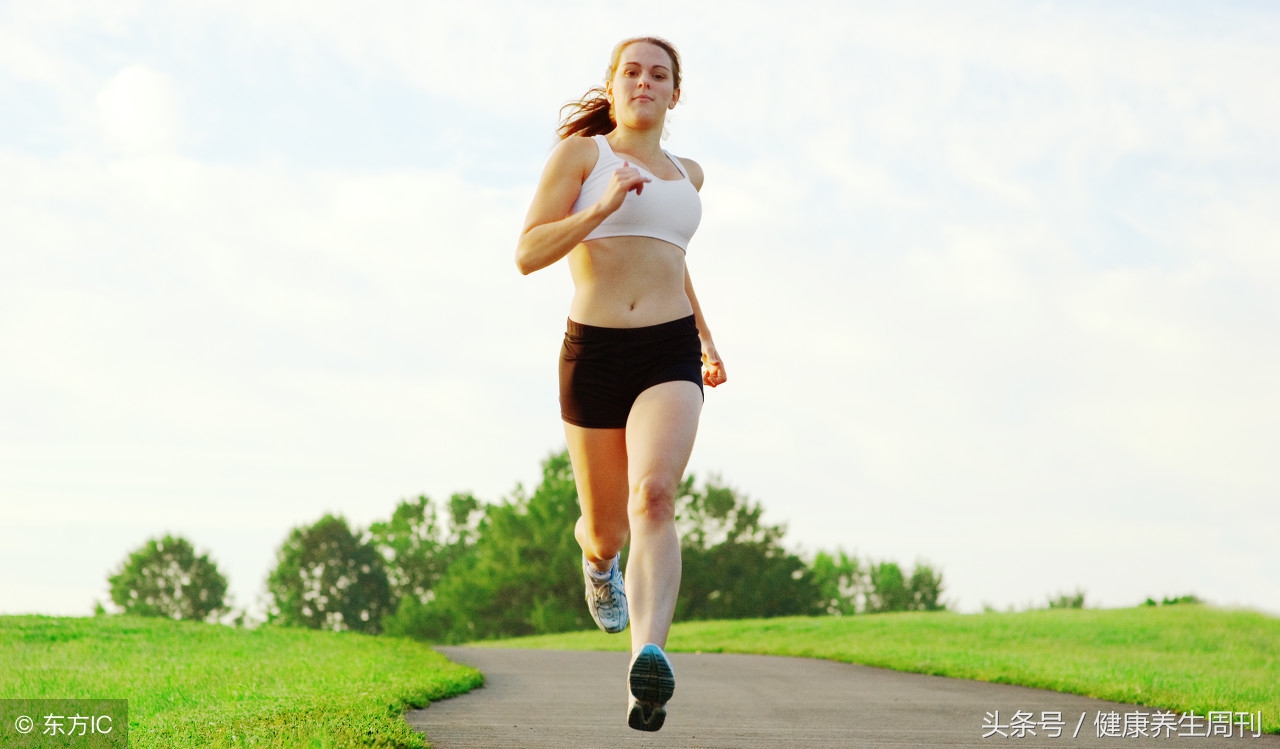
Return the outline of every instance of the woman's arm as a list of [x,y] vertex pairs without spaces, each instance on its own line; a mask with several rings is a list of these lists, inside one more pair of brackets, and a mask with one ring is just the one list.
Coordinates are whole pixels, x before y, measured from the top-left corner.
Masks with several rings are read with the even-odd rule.
[[627,193],[634,189],[638,195],[649,180],[624,161],[624,167],[615,171],[605,193],[598,202],[577,213],[570,213],[586,178],[594,167],[599,150],[590,138],[569,137],[558,144],[544,170],[528,213],[516,250],[516,265],[523,275],[548,266],[564,257],[621,205]]
[[[704,316],[694,290],[686,263],[685,282],[685,290],[693,310],[701,344],[704,369],[703,378],[705,384],[713,388],[725,382],[727,377],[723,364],[720,359]],[[699,193],[704,181],[704,173],[700,165],[691,159],[681,158],[692,183]]]
[[727,381],[727,374],[720,358],[694,290],[689,272],[686,264],[685,281],[685,290],[691,304],[699,334],[702,352],[702,358],[704,367],[703,378],[704,383],[713,388]]

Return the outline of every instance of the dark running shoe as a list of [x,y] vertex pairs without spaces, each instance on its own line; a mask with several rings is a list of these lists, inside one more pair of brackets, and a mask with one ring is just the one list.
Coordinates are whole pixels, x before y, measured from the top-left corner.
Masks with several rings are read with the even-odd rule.
[[671,663],[661,648],[651,643],[645,645],[633,659],[630,667],[628,679],[630,694],[628,709],[628,725],[633,729],[645,731],[658,731],[663,726],[666,714],[665,705],[674,693],[675,680]]

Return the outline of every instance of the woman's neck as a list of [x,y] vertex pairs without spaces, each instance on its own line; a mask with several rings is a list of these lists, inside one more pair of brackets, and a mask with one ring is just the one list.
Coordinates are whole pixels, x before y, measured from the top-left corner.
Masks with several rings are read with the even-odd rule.
[[619,124],[608,136],[611,145],[615,150],[634,155],[638,158],[655,157],[661,154],[661,125],[655,129],[645,130],[635,130]]

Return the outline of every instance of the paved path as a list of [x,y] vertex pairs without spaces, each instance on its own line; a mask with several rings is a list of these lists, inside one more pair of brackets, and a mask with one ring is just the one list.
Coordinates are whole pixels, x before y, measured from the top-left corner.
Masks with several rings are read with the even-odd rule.
[[[1135,707],[1042,690],[913,674],[817,660],[763,656],[672,653],[678,683],[663,730],[655,734],[636,732],[625,725],[627,654],[469,648],[440,648],[450,659],[479,668],[487,677],[484,688],[406,714],[411,727],[425,732],[435,749],[587,749],[635,746],[719,749],[889,747],[1134,747],[1158,746],[1280,749],[1280,736],[1237,738],[1098,738],[1094,720],[1099,712],[1134,713],[1155,713],[1152,708]],[[988,713],[998,710],[1001,724],[1007,724],[1017,711],[1027,711],[1037,723],[1045,712],[1059,711],[1065,724],[1059,738],[1050,738],[1036,725],[1037,736],[983,738]],[[1082,714],[1086,715],[1075,739],[1071,737]]]

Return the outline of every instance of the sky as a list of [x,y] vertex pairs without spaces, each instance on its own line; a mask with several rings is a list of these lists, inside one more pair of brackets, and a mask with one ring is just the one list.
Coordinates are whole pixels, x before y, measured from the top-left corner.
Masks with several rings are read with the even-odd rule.
[[786,543],[805,556],[826,549],[942,570],[945,600],[958,612],[1043,606],[1050,596],[1084,590],[1088,606],[1118,607],[1185,594],[1280,615],[1280,471],[1280,154],[1280,9],[1269,3],[1130,2],[816,3],[502,3],[215,1],[0,0],[0,613],[88,614],[108,596],[107,576],[150,537],[184,535],[229,577],[232,604],[255,607],[288,530],[334,512],[359,527],[388,517],[401,499],[469,491],[492,503],[539,482],[541,460],[563,448],[555,368],[572,288],[563,262],[524,278],[514,267],[514,243],[554,139],[559,107],[601,82],[612,46],[624,37],[656,33],[682,50],[684,82],[664,147],[703,165],[703,215],[687,261],[730,381],[708,394],[689,472],[720,477],[787,527]]

